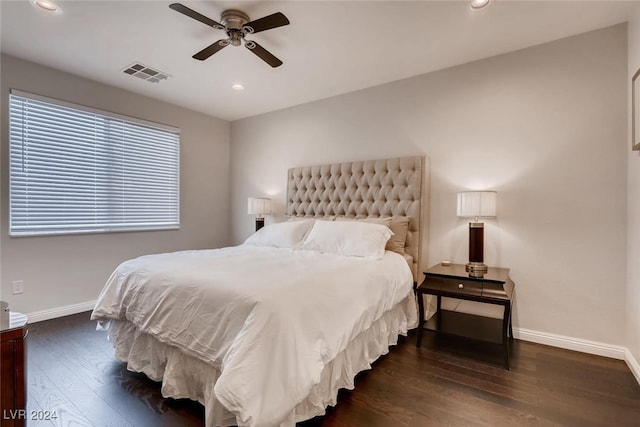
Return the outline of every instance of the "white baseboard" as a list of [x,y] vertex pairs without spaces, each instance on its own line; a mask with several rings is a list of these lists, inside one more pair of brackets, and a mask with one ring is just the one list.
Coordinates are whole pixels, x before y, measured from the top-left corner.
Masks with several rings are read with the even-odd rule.
[[41,311],[29,313],[26,313],[29,323],[34,323],[55,318],[66,316],[91,310],[93,310],[96,300],[85,302]]
[[629,349],[625,349],[625,357],[624,359],[639,384],[640,384],[640,365],[633,355]]
[[626,360],[626,354],[632,355],[625,347],[598,342],[537,331],[520,328],[514,328],[514,337],[522,340],[581,352],[591,354],[622,360]]

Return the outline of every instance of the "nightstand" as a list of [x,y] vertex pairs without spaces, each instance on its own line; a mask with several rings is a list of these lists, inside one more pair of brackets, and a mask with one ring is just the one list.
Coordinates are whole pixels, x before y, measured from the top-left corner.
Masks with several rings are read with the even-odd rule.
[[25,366],[26,360],[25,353],[27,330],[27,316],[16,312],[10,312],[8,324],[1,324],[1,374],[2,378],[1,397],[1,406],[2,414],[1,427],[13,427],[24,426],[26,422],[26,416],[25,412],[26,406],[26,371]]
[[[420,348],[425,327],[424,295],[433,295],[437,297],[437,312],[427,323],[428,329],[441,333],[448,333],[474,339],[502,344],[503,348],[505,369],[510,369],[509,353],[510,342],[513,338],[511,319],[511,311],[514,282],[509,278],[509,269],[495,268],[489,267],[487,273],[480,277],[470,277],[466,271],[464,265],[454,264],[447,266],[439,264],[424,272],[425,279],[416,289],[418,298],[419,314],[418,336],[416,346]],[[501,319],[465,312],[457,309],[453,310],[442,309],[442,297],[502,306],[503,310]],[[499,336],[496,331],[502,332]]]

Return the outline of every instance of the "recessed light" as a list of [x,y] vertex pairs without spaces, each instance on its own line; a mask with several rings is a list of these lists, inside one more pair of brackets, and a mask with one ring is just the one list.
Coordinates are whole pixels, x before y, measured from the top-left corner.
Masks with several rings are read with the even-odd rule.
[[476,10],[484,9],[485,8],[489,5],[490,1],[491,0],[472,0],[470,4],[471,9]]
[[242,84],[238,83],[231,85],[231,88],[237,91],[243,91],[245,88]]
[[54,14],[62,14],[62,8],[54,2],[50,0],[30,0],[31,4],[39,10]]

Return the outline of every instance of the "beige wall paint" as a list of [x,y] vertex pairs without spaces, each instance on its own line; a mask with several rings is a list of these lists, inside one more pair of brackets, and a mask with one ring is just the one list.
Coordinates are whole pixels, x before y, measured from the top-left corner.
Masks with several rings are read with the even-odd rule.
[[[114,268],[124,260],[144,254],[181,250],[220,247],[229,243],[229,183],[230,127],[228,122],[32,63],[3,55],[1,63],[1,105],[7,105],[9,88],[13,88],[122,114],[171,125],[181,129],[181,226],[180,230],[37,237],[9,238],[8,233],[8,142],[7,109],[2,110],[1,236],[1,296],[15,310],[28,313],[47,310],[94,300]],[[11,295],[12,280],[24,280],[24,294]]]
[[624,24],[468,64],[239,121],[231,124],[232,242],[239,243],[251,233],[254,219],[246,214],[246,198],[252,196],[272,196],[280,215],[284,211],[287,167],[421,154],[430,157],[431,177],[429,264],[447,259],[462,263],[467,261],[467,222],[455,215],[456,192],[468,189],[490,189],[498,191],[498,219],[486,221],[485,257],[487,264],[511,268],[517,288],[514,323],[517,327],[618,345],[625,344],[626,214],[626,166],[628,151],[626,140],[627,59],[626,28]]
[[[629,136],[624,145],[628,151],[628,205],[627,228],[627,301],[627,346],[637,362],[640,363],[640,151],[630,151],[631,129],[631,108],[629,108]],[[630,86],[631,80],[636,71],[640,68],[640,4],[636,4],[634,11],[628,25],[628,68],[629,106],[631,105]]]

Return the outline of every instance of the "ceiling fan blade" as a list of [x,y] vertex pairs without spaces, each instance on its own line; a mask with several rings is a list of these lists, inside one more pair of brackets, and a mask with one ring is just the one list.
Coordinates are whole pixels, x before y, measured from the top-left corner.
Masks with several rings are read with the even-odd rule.
[[260,45],[254,41],[246,41],[245,46],[247,48],[260,58],[267,63],[272,67],[278,67],[283,64],[281,60],[280,60],[265,49]]
[[172,3],[169,7],[174,10],[187,16],[191,18],[199,21],[207,25],[217,29],[225,29],[225,27],[221,24],[195,11],[179,3]]
[[208,58],[230,44],[228,39],[223,39],[217,41],[199,52],[194,55],[193,54],[193,58],[199,60],[204,60]]
[[278,12],[271,15],[246,23],[243,27],[244,31],[248,33],[256,33],[278,27],[290,24],[290,22],[282,12]]

